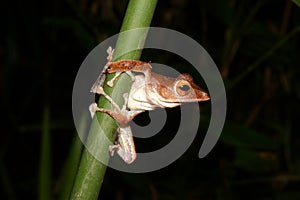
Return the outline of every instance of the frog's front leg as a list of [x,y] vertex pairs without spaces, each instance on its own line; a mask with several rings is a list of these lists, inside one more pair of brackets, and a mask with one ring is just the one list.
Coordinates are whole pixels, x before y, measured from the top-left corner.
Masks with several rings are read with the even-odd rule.
[[[111,145],[109,146],[109,150],[111,154],[113,157],[115,150],[121,158],[128,164],[132,163],[136,158],[136,154],[135,147],[131,130],[129,123],[126,124],[122,124],[122,127],[119,123],[119,127],[117,131],[118,133],[118,137],[115,145]],[[103,112],[108,114],[118,122],[124,123],[124,122],[129,120],[123,114],[123,113],[117,112],[121,109],[116,108],[115,110],[116,112],[110,110],[99,108],[98,108],[96,103],[95,103],[90,106],[90,109],[94,109],[92,110],[97,111]]]
[[[110,80],[107,82],[107,85],[111,87],[113,87],[115,80],[121,75],[122,71],[116,71],[114,77]],[[130,77],[132,81],[132,83],[135,79],[135,78],[134,74],[130,71],[126,71],[126,75],[127,73]]]
[[124,72],[129,75],[133,83],[134,80],[135,82],[135,76],[133,72],[135,72],[144,73],[146,77],[147,75],[148,77],[151,72],[152,66],[148,63],[140,61],[134,60],[120,60],[122,61],[110,62],[108,67],[107,68],[107,72],[110,73],[115,73],[114,77],[109,81],[107,83],[108,86],[113,87],[114,81],[119,77],[122,72]]
[[107,50],[107,54],[108,54],[107,58],[107,62],[102,71],[93,85],[90,91],[91,92],[95,93],[99,93],[98,90],[99,87],[102,87],[106,77],[106,72],[108,68],[112,62],[112,59],[114,51],[110,45]]
[[113,87],[114,81],[120,76],[122,72],[116,72],[113,78],[107,82],[107,85],[111,87]]
[[[115,150],[121,158],[128,164],[132,163],[136,158],[136,154],[135,147],[133,139],[133,137],[130,125],[127,123],[128,124],[123,124],[121,127],[120,123],[117,132],[118,132],[118,136],[117,141],[115,145],[111,145],[109,146],[109,150],[111,154],[113,157]],[[110,110],[99,108],[98,109],[97,104],[94,103],[89,107],[97,111],[103,112],[108,114],[113,118],[119,123],[120,122],[122,123],[125,121],[129,121],[129,119],[124,116],[123,113],[119,113],[120,109],[114,109],[119,111],[115,112],[114,112]]]

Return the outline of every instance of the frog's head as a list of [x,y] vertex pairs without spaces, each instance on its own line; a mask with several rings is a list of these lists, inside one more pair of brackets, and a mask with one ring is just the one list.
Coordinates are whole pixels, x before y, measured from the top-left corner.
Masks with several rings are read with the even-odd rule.
[[180,105],[181,103],[206,101],[210,99],[209,94],[195,84],[191,75],[187,74],[181,74],[176,78],[172,78],[163,76],[156,74],[152,74],[152,84],[147,86],[148,87],[147,91],[151,99],[156,101],[156,102],[164,107],[174,107]]

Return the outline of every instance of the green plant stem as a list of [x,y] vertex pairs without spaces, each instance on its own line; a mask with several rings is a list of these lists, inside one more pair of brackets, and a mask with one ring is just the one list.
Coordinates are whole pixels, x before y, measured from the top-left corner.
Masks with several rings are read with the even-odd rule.
[[[96,157],[101,157],[104,164],[96,159],[87,149],[84,149],[79,167],[73,187],[70,197],[70,199],[85,199],[92,200],[97,199],[99,194],[106,170],[106,166],[105,163],[109,160],[108,149],[109,143],[104,140],[105,136],[112,142],[114,141],[116,136],[112,134],[117,128],[115,121],[106,114],[98,112],[92,122],[87,142],[90,151],[99,153]],[[157,2],[157,0],[150,0],[146,1],[136,0],[130,0],[122,26],[121,32],[136,28],[149,27],[154,13]],[[131,82],[129,78],[125,75],[122,75],[115,84],[113,89],[106,87],[104,88],[107,94],[108,94],[121,106],[123,102],[123,94],[129,91]],[[126,37],[119,37],[116,47],[114,56],[116,55],[120,55],[124,48],[140,49],[143,45],[143,40],[146,35],[131,35],[126,34]],[[120,59],[139,59],[142,50],[138,50],[117,58]],[[110,109],[110,105],[102,96],[98,103],[99,107]],[[105,134],[99,134],[98,126],[99,122],[101,127]],[[109,79],[112,76],[108,76]]]
[[39,194],[38,199],[43,200],[51,199],[51,161],[50,156],[51,158],[50,131],[50,110],[48,105],[46,104],[44,108],[43,117],[42,133],[41,144],[40,162],[39,181],[39,190],[38,188]]
[[79,166],[80,158],[81,158],[82,146],[83,146],[78,134],[76,132],[70,148],[70,150],[69,155],[67,160],[66,160],[61,176],[61,190],[59,194],[60,194],[58,199],[60,200],[64,200],[69,199],[69,196],[72,190],[73,183],[75,179],[77,171],[77,167]]

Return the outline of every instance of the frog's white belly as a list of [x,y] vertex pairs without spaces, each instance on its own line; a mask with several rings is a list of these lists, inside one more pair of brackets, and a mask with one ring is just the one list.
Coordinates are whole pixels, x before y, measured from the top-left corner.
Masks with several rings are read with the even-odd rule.
[[148,101],[147,95],[145,89],[145,79],[143,75],[136,75],[130,91],[129,94],[127,106],[130,110],[152,110],[157,106]]

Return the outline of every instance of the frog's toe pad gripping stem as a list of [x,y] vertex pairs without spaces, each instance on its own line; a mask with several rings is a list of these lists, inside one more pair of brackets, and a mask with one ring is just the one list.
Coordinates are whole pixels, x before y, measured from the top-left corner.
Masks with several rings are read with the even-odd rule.
[[97,89],[97,94],[103,95],[104,93],[103,87],[99,86]]
[[96,111],[100,110],[99,109],[97,105],[97,103],[93,103],[89,106],[89,110],[92,118],[93,118],[96,112]]
[[112,82],[111,80],[107,82],[107,84],[109,87],[113,87],[113,80]]
[[108,56],[107,58],[108,62],[111,62],[112,60],[113,55],[114,51],[115,50],[111,48],[113,47],[109,46],[106,52],[107,52]]

